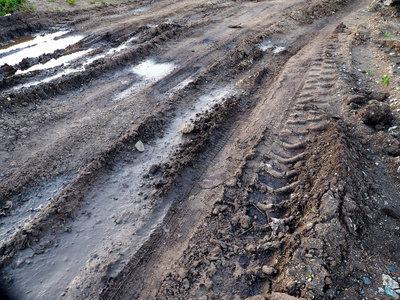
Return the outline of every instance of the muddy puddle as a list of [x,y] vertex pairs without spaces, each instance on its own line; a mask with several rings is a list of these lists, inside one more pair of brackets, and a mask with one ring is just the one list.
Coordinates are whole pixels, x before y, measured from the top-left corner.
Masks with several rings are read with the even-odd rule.
[[272,42],[272,41],[267,39],[258,45],[258,47],[260,50],[265,52],[266,51],[270,50],[275,54],[282,52],[286,50],[286,47],[277,45]]
[[5,50],[9,48],[17,45],[23,43],[28,42],[34,39],[35,37],[31,35],[26,35],[28,36],[22,36],[18,38],[11,40],[6,44],[0,47],[0,51]]
[[[38,64],[33,66],[26,70],[17,70],[16,75],[29,73],[30,71],[45,70],[55,68],[56,73],[43,79],[28,82],[14,87],[7,91],[17,90],[38,85],[42,83],[46,83],[66,75],[85,71],[87,67],[96,61],[104,58],[110,55],[114,55],[119,53],[126,49],[135,45],[135,41],[139,38],[139,34],[130,38],[125,42],[121,43],[119,46],[115,47],[96,55],[90,56],[90,52],[97,50],[93,48],[72,53],[61,57],[57,59],[53,59],[43,64]],[[79,60],[81,63],[74,66],[74,64]]]
[[38,57],[44,54],[48,54],[52,53],[57,50],[66,48],[82,40],[85,37],[82,35],[77,35],[67,36],[69,32],[67,31],[62,31],[58,32],[36,36],[32,39],[27,38],[27,41],[23,41],[4,49],[0,50],[0,66],[7,64],[13,66],[21,62],[25,58],[33,58]]
[[41,210],[49,204],[54,197],[58,195],[65,186],[69,183],[73,176],[71,175],[62,175],[51,181],[45,182],[15,197],[7,203],[6,207],[9,207],[5,212],[7,216],[0,217],[0,245],[10,238],[13,234],[20,230],[24,225],[39,214]]
[[49,61],[43,64],[38,64],[31,67],[25,70],[18,70],[15,75],[22,74],[23,74],[34,71],[48,69],[58,67],[64,65],[65,67],[69,65],[73,61],[77,59],[82,57],[91,51],[92,51],[92,49],[88,49],[88,50],[79,51],[68,55],[63,56],[57,59],[52,59]]
[[[131,72],[139,77],[139,80],[135,82],[115,96],[111,101],[120,101],[143,89],[167,76],[173,72],[177,65],[173,63],[157,63],[152,59],[147,59],[132,68]],[[181,83],[181,88],[185,87]]]
[[172,72],[176,67],[173,63],[157,63],[153,60],[152,59],[148,59],[133,68],[133,72],[142,77],[149,80],[154,81],[158,80],[166,76]]
[[[176,114],[175,118],[165,130],[164,136],[144,145],[144,152],[135,151],[133,159],[123,161],[117,164],[111,174],[104,175],[84,198],[83,206],[77,214],[73,222],[67,223],[65,232],[46,236],[42,238],[39,248],[52,244],[39,255],[34,255],[34,249],[27,249],[19,253],[15,263],[4,270],[13,279],[12,290],[19,299],[55,299],[61,295],[69,285],[78,286],[87,281],[87,271],[92,276],[108,264],[114,265],[107,276],[117,274],[143,244],[162,221],[169,209],[173,199],[158,204],[154,207],[151,197],[146,196],[150,191],[145,186],[150,182],[143,176],[149,173],[151,165],[167,162],[173,152],[184,140],[180,132],[182,124],[193,122],[197,114],[211,109],[214,105],[222,102],[224,98],[232,95],[236,92],[232,86],[217,88],[198,98],[190,109]],[[168,64],[163,68],[164,73],[170,70],[172,66]],[[178,86],[186,84],[181,82]]]

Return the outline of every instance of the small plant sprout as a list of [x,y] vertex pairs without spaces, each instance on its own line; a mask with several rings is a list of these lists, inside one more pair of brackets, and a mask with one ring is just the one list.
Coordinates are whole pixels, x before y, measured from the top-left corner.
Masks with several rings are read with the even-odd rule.
[[394,104],[391,104],[390,107],[393,111],[394,108]]
[[367,74],[372,77],[374,74],[374,70],[369,70],[369,68],[367,68],[366,71]]
[[315,208],[311,208],[311,211],[315,213],[316,211],[316,209]]
[[383,76],[381,82],[387,86],[388,86],[389,82],[391,78],[391,77],[388,76],[388,75],[384,75],[386,76]]
[[391,37],[389,33],[387,32],[385,32],[384,35],[387,39],[390,39]]
[[28,248],[31,248],[29,241],[25,242],[27,243]]

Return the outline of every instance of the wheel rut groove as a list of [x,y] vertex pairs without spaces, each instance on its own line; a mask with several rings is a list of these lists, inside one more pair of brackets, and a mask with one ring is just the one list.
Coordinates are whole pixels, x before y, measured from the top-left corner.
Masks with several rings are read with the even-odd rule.
[[[214,187],[218,194],[210,197],[202,196],[212,191],[203,188],[197,191],[185,196],[190,201],[183,201],[181,205],[185,207],[206,201],[207,207],[215,207],[214,212],[219,206],[232,201],[244,201],[231,198],[231,194],[241,190],[250,200],[251,205],[245,204],[249,213],[260,214],[260,207],[267,206],[273,212],[260,215],[260,230],[278,232],[278,228],[285,227],[292,219],[285,216],[285,211],[280,208],[281,203],[285,203],[290,200],[290,195],[300,183],[296,179],[298,170],[295,165],[302,162],[307,156],[308,152],[304,150],[307,144],[307,140],[313,136],[313,131],[325,131],[329,119],[323,109],[324,105],[329,105],[328,97],[331,95],[335,77],[329,72],[330,77],[324,77],[323,70],[326,64],[322,58],[321,68],[315,69],[312,60],[304,71],[304,63],[298,72],[303,72],[317,78],[317,82],[326,82],[315,87],[308,81],[309,86],[304,86],[307,76],[302,80],[296,82],[297,89],[290,88],[286,89],[282,87],[282,83],[288,82],[288,76],[292,77],[290,63],[300,64],[301,52],[293,57],[280,75],[286,81],[280,82],[278,78],[266,99],[259,102],[246,118],[245,126],[241,120],[228,141],[223,143],[223,147],[216,147],[210,151],[212,158],[207,166],[214,174],[223,157],[228,157],[230,162],[234,160],[229,153],[231,148],[244,149],[249,153],[236,171],[231,171],[232,177],[224,175],[225,181]],[[174,270],[179,270],[179,262],[173,269],[167,270],[157,271],[161,278],[165,278],[163,283],[151,282],[145,279],[137,279],[132,275],[140,269],[140,265],[131,266],[128,270],[129,274],[121,282],[111,285],[119,288],[112,293],[106,292],[102,298],[112,295],[113,299],[124,299],[131,296],[137,297],[174,298],[170,292],[176,291],[182,279]],[[172,265],[171,254],[184,253],[181,263],[185,265],[185,259],[194,248],[185,244],[180,250],[161,248],[149,264],[142,262],[150,272],[156,272],[155,260],[163,265],[166,259]],[[271,100],[278,105],[286,102],[279,102],[280,97],[288,98],[287,89],[292,93],[292,100],[286,103],[285,114],[272,116],[272,121],[268,120],[271,114],[267,115],[263,112],[274,104],[263,105]],[[323,99],[314,105],[312,99],[304,100],[306,105],[312,104],[312,110],[296,104],[308,90],[312,90],[313,99]],[[207,217],[196,223],[192,228],[198,228],[198,233],[191,232],[191,238],[196,240],[196,235],[201,235],[211,220]],[[196,297],[204,295],[203,285],[208,290],[214,290],[211,283],[207,283],[203,277],[192,293]],[[254,227],[245,227],[234,234],[235,238],[246,236],[250,238],[259,234]],[[217,278],[236,260],[232,260],[220,271],[210,273],[212,277]],[[251,137],[239,139],[234,136],[240,136],[242,132],[252,132]],[[295,115],[305,122],[298,123],[296,119],[287,117]],[[196,286],[196,277],[201,275],[197,274],[189,280]],[[126,288],[134,288],[136,293],[130,294]],[[301,132],[293,135],[291,126]],[[162,237],[158,236],[154,240],[161,244]],[[270,262],[274,252],[271,247],[272,252],[267,256]],[[266,124],[281,124],[278,126],[271,127]],[[146,286],[145,291],[139,291],[142,286]],[[218,291],[228,291],[219,286]],[[285,94],[279,94],[280,90],[285,90]],[[284,135],[277,134],[282,131],[286,131]],[[183,298],[186,293],[180,289]],[[261,118],[262,114],[264,122],[260,123]],[[279,152],[279,145],[284,149]],[[177,226],[182,228],[185,224]],[[260,134],[254,135],[255,131]],[[301,106],[301,110],[296,109]]]
[[[329,284],[322,284],[319,277],[297,283],[295,276],[303,276],[290,259],[314,258],[315,251],[306,245],[301,235],[317,228],[318,220],[302,224],[320,206],[308,207],[326,187],[316,192],[314,184],[321,168],[313,147],[322,143],[343,125],[340,94],[343,84],[338,63],[338,37],[345,21],[368,2],[363,0],[218,1],[161,0],[126,3],[89,9],[74,9],[64,14],[38,12],[25,16],[21,13],[9,17],[15,25],[0,17],[1,41],[33,31],[67,28],[85,36],[81,42],[40,59],[60,58],[72,51],[90,50],[88,57],[72,62],[73,71],[47,82],[59,70],[53,69],[8,75],[9,69],[0,67],[0,135],[5,141],[0,150],[0,202],[0,217],[17,225],[0,243],[1,279],[22,299],[115,299],[249,299],[254,296],[264,299],[278,299],[277,291],[299,297],[324,297]],[[35,205],[21,222],[14,222],[15,210]],[[331,271],[327,266],[310,260],[310,265],[326,275]],[[351,229],[351,222],[344,217],[340,224]],[[34,86],[18,88],[35,80],[43,81]],[[22,63],[10,67],[15,71],[22,70]],[[31,67],[41,60],[23,62]],[[147,73],[140,73],[142,66],[150,66]],[[322,204],[332,198],[317,198]],[[312,164],[317,171],[306,170]],[[47,194],[40,189],[51,189]]]

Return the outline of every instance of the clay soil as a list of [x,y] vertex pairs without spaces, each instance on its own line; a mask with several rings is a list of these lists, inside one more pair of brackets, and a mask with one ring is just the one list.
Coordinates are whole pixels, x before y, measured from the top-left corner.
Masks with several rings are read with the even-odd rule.
[[[67,36],[82,36],[81,40],[61,49],[0,66],[0,282],[9,299],[287,299],[398,299],[400,295],[400,30],[399,9],[378,0],[296,0],[277,1],[185,0],[75,2],[74,6],[62,1],[29,0],[36,10],[0,17],[0,61],[5,55],[1,50],[34,37],[65,30]],[[28,69],[85,50],[80,58],[54,68]]]

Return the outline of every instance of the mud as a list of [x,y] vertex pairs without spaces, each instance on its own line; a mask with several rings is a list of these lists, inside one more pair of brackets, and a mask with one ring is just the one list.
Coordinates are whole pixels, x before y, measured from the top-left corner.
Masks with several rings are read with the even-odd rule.
[[38,6],[35,12],[22,12],[0,18],[0,180],[0,286],[17,299],[395,299],[400,297],[399,279],[400,213],[398,200],[400,172],[399,16],[397,7],[384,5],[384,1],[349,0],[233,1],[164,1],[81,3],[71,6],[57,1]]

